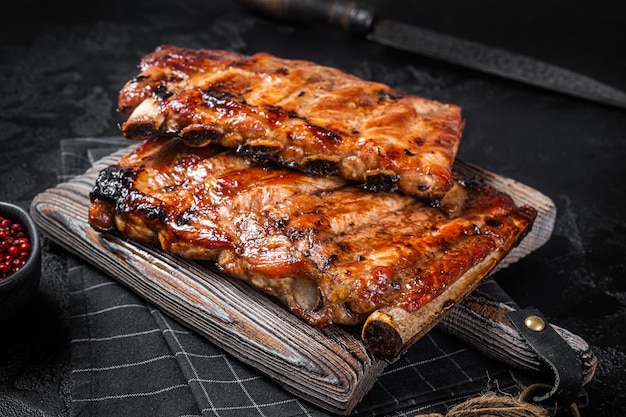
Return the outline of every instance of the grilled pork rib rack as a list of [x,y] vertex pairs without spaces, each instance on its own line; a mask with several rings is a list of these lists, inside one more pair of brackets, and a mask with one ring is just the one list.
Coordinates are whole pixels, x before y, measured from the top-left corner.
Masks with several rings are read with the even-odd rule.
[[337,177],[310,176],[295,170],[262,166],[228,149],[215,146],[190,147],[180,139],[147,140],[122,158],[119,163],[102,170],[90,196],[92,203],[89,214],[90,226],[101,232],[119,232],[137,241],[158,246],[168,252],[193,259],[214,261],[225,272],[280,300],[294,313],[315,326],[363,323],[376,312],[398,309],[413,315],[453,285],[461,277],[465,278],[464,295],[528,232],[537,214],[531,207],[517,207],[508,196],[489,186],[466,179],[457,183],[454,204],[435,208],[413,197],[395,193],[371,193]]
[[420,197],[436,205],[453,186],[452,168],[460,141],[464,123],[458,106],[401,93],[383,84],[366,81],[333,68],[317,65],[308,61],[283,59],[264,53],[248,56],[220,50],[194,50],[165,45],[145,56],[140,63],[140,73],[120,90],[118,111],[129,117],[121,127],[126,138],[139,140],[177,136],[193,147],[216,143],[233,148],[247,157],[274,162],[312,174],[337,175],[347,180],[357,182],[374,191],[393,191],[397,189],[407,194]]
[[305,61],[283,59],[264,53],[249,56],[220,50],[194,50],[164,45],[142,58],[139,74],[122,87],[117,110],[128,116],[121,129],[126,138],[142,141],[117,163],[102,170],[90,195],[89,224],[102,233],[116,233],[190,259],[214,262],[220,270],[275,298],[308,323],[322,328],[331,324],[362,325],[362,338],[370,352],[390,358],[398,355],[439,321],[450,308],[465,297],[528,232],[538,214],[534,208],[515,205],[511,197],[480,181],[461,177],[452,170],[464,124],[459,107],[401,93],[381,83],[366,81],[335,69]]

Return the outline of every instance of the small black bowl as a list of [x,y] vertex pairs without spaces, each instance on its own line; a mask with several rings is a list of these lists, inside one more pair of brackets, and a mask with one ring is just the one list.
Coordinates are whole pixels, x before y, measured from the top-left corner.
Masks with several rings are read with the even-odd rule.
[[26,263],[21,269],[5,278],[0,280],[0,323],[4,323],[15,319],[29,307],[38,289],[41,275],[41,257],[40,240],[36,225],[29,213],[20,207],[10,203],[0,202],[0,216],[7,218],[22,225],[24,234],[30,241],[31,248],[29,256]]

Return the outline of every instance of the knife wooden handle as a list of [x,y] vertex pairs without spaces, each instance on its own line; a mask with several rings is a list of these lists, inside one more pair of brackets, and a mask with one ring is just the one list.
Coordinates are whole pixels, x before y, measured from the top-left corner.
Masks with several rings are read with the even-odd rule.
[[375,10],[365,5],[359,5],[354,2],[330,0],[241,0],[241,2],[271,16],[287,20],[303,23],[322,23],[341,28],[346,31],[359,35],[363,35],[370,31],[375,19]]

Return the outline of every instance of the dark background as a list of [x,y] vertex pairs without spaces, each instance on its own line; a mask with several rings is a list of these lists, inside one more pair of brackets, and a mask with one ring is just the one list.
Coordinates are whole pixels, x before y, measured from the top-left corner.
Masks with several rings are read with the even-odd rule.
[[[626,416],[626,185],[626,111],[546,91],[376,45],[332,29],[301,27],[261,17],[233,1],[126,1],[114,0],[76,3],[22,1],[4,9],[0,35],[0,199],[27,207],[35,195],[58,182],[61,138],[118,135],[121,118],[115,111],[118,90],[135,72],[140,57],[164,42],[181,46],[228,49],[247,53],[265,51],[288,58],[302,58],[334,66],[368,79],[387,83],[402,91],[461,105],[467,124],[458,157],[543,191],[556,203],[558,214],[553,236],[545,246],[518,263],[497,274],[497,280],[522,307],[538,307],[551,321],[587,339],[600,360],[595,379],[588,385],[589,403],[582,416]],[[371,1],[386,16],[527,54],[572,69],[626,90],[626,4],[607,0],[588,2],[559,0],[514,2],[490,1]],[[44,268],[40,301],[15,327],[0,332],[0,401],[23,403],[24,415],[66,416],[70,413],[67,283],[63,250],[44,239]]]

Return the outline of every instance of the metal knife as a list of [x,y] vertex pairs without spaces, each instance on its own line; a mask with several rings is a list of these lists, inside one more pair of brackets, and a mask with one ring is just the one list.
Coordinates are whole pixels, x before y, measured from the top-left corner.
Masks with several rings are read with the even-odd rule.
[[361,5],[353,1],[343,0],[239,0],[243,3],[274,17],[304,23],[322,23],[331,25],[381,44],[419,54],[501,77],[521,82],[572,96],[626,109],[626,93],[606,84],[581,74],[513,52],[395,21],[378,19],[376,10],[368,5]]

